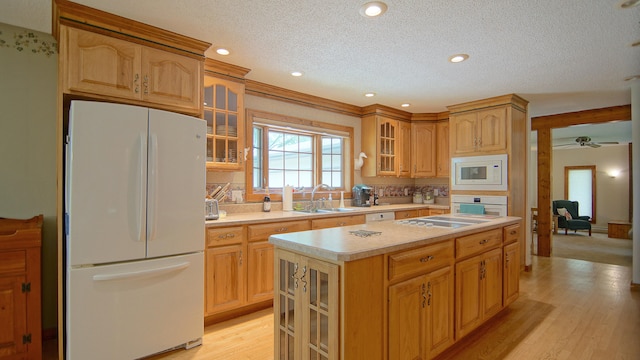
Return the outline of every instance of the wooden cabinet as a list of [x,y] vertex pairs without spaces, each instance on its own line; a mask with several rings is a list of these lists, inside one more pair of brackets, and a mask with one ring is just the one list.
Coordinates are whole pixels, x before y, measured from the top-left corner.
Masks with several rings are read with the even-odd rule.
[[630,239],[629,232],[631,229],[632,225],[630,222],[624,221],[608,221],[608,238]]
[[41,298],[41,230],[43,218],[41,215],[27,220],[17,220],[0,218],[0,359],[42,359]]
[[410,123],[384,117],[379,115],[363,117],[362,122],[362,150],[369,156],[375,153],[375,161],[365,161],[361,171],[363,176],[401,176],[406,177],[410,176],[411,166],[411,130]]
[[112,100],[129,100],[136,104],[150,103],[165,109],[200,115],[202,107],[201,93],[203,77],[202,60],[197,59],[149,47],[116,38],[62,25],[60,31],[63,92],[67,93],[102,97]]
[[450,144],[451,156],[459,156],[472,155],[479,152],[484,154],[499,153],[505,153],[507,146],[507,128],[506,124],[507,110],[507,106],[502,106],[496,108],[473,111],[450,115],[451,137],[452,144]]
[[395,219],[398,220],[417,217],[419,216],[419,210],[415,209],[417,210],[403,210],[395,211]]
[[310,229],[308,221],[290,221],[290,222],[249,225],[247,229],[247,234],[249,257],[247,280],[248,287],[247,300],[248,304],[273,299],[273,285],[274,274],[273,261],[273,246],[267,242],[270,235],[278,233],[284,233],[308,230]]
[[389,286],[389,308],[388,343],[389,359],[431,359],[454,343],[454,301],[453,244],[450,240],[445,242],[403,252],[389,256],[389,267],[388,271],[390,282],[406,275],[422,272],[423,273],[410,279]]
[[450,175],[449,134],[449,121],[441,121],[436,123],[436,139],[437,147],[435,152],[436,154],[436,177],[447,177]]
[[339,288],[338,265],[321,261],[304,256],[277,249],[275,258],[277,286],[274,300],[276,337],[275,342],[275,359],[291,360],[300,359],[338,359],[339,353]]
[[205,316],[236,308],[245,304],[246,280],[247,265],[244,259],[247,253],[245,241],[244,230],[242,226],[215,228],[210,227],[206,229],[207,246],[205,264]]
[[503,230],[503,243],[505,244],[503,248],[503,268],[503,306],[506,307],[518,298],[519,294],[520,253],[520,247],[519,243],[521,224],[515,224],[505,227]]
[[437,137],[436,124],[432,122],[419,122],[417,123],[412,123],[412,156],[413,154],[411,177],[415,178],[420,177],[436,177],[436,163]]
[[244,160],[244,106],[243,102],[244,96],[244,84],[220,79],[212,76],[204,76],[204,118],[207,123],[207,169],[242,171]]
[[398,125],[399,131],[397,150],[398,154],[398,165],[397,176],[402,177],[411,177],[412,161],[413,157],[412,152],[412,131],[411,124],[407,122],[402,121],[398,121]]
[[445,177],[449,176],[450,161],[449,152],[449,126],[448,121],[441,121],[437,122],[416,122],[412,123],[412,138],[411,142],[412,150],[412,160],[411,177],[415,178],[426,177]]
[[311,222],[311,229],[315,230],[318,229],[355,225],[364,224],[366,220],[365,219],[365,215],[351,215],[349,216],[333,217],[329,218],[313,219]]
[[457,263],[455,272],[456,282],[455,288],[456,292],[456,339],[462,338],[486,320],[502,309],[502,248],[497,248]]

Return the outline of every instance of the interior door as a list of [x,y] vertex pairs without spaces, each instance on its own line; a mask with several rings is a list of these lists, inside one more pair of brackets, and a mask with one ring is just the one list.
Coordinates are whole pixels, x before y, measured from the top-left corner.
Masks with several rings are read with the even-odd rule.
[[69,265],[94,264],[143,258],[145,254],[146,206],[147,128],[148,108],[97,102],[73,101],[70,108],[69,139],[66,149],[65,204],[67,227],[67,253]]
[[148,196],[147,229],[147,257],[156,257],[204,250],[205,239],[204,212],[206,180],[205,158],[206,154],[206,124],[203,120],[175,113],[150,109],[149,114]]

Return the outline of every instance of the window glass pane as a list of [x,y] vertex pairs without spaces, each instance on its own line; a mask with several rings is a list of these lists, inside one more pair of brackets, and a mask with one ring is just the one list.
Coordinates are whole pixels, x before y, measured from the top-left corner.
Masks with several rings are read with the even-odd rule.
[[332,175],[331,186],[335,188],[340,188],[344,186],[342,182],[342,174],[337,172],[333,172]]
[[313,179],[313,175],[311,171],[300,171],[299,174],[299,186],[306,187],[312,187],[314,186]]
[[322,174],[322,183],[329,185],[333,187],[332,183],[331,185],[332,173],[327,171],[323,171]]
[[330,155],[322,155],[322,170],[330,170],[332,167],[332,156]]
[[280,170],[284,169],[284,165],[283,152],[275,151],[269,151],[269,165],[268,165],[270,169],[276,169]]
[[284,182],[283,171],[281,170],[269,170],[269,175],[268,186],[272,188],[274,187],[278,188],[282,188],[284,186]]
[[284,150],[284,134],[279,132],[273,131],[269,131],[269,150],[273,150],[282,151]]
[[294,187],[299,187],[298,171],[285,171],[284,173],[285,178],[284,183],[285,181],[285,185],[290,185]]
[[342,159],[341,155],[333,155],[331,156],[332,160],[332,165],[331,169],[334,171],[338,171],[342,170]]
[[298,136],[296,135],[288,134],[284,134],[284,149],[285,151],[296,152],[298,151]]
[[284,169],[289,170],[297,170],[298,168],[298,155],[297,153],[289,152],[285,152],[284,155],[285,160],[285,164]]
[[332,153],[335,154],[341,154],[342,152],[342,139],[338,138],[333,138],[332,141]]
[[299,140],[299,150],[300,152],[311,153],[313,152],[313,138],[310,136],[301,136]]
[[312,170],[313,168],[313,158],[312,154],[300,154],[299,159],[299,166],[300,170]]
[[579,202],[578,214],[581,216],[588,216],[593,217],[592,210],[592,196],[593,198],[592,189],[592,171],[589,169],[576,169],[574,170],[569,170],[568,177],[568,200]]

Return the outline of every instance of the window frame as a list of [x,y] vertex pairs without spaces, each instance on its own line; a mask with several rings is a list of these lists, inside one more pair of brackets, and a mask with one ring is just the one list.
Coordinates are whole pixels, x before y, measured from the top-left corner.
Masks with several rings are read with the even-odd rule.
[[[292,132],[315,133],[319,140],[314,142],[314,184],[320,184],[322,178],[321,159],[322,155],[321,148],[322,131],[329,135],[339,136],[343,138],[343,160],[344,166],[343,181],[344,187],[330,191],[321,188],[315,193],[319,195],[333,193],[336,199],[336,192],[344,191],[344,198],[350,198],[354,175],[353,165],[354,143],[354,131],[353,127],[277,114],[251,109],[246,109],[245,134],[251,134],[251,141],[246,144],[247,158],[245,162],[245,198],[247,202],[261,202],[266,194],[266,191],[255,192],[253,185],[254,170],[253,147],[253,132],[254,122],[259,123],[267,127],[271,126],[275,129],[286,131],[289,127]],[[269,188],[269,195],[272,201],[282,201],[282,188]],[[294,191],[293,200],[303,200],[306,193],[310,193],[311,187],[299,193]],[[267,152],[263,143],[262,163],[267,164]],[[266,136],[264,131],[261,136]]]

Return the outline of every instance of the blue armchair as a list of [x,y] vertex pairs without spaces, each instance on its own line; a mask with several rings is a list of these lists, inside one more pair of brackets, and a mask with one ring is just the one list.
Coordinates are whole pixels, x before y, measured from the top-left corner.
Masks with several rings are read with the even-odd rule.
[[574,230],[575,233],[578,230],[588,230],[589,236],[592,236],[590,217],[588,216],[579,216],[578,209],[579,205],[577,201],[563,200],[556,200],[552,202],[553,208],[553,214],[560,215],[558,209],[564,208],[571,215],[571,219],[568,219],[564,216],[558,216],[558,228],[565,228],[565,236],[569,230]]

